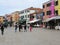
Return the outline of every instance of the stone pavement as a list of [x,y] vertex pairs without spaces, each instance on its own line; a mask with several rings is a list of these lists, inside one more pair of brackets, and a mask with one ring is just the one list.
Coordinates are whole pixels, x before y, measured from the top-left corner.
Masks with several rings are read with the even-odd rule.
[[28,32],[17,32],[19,31],[15,32],[14,29],[15,28],[8,28],[6,29],[5,30],[3,37],[0,33],[0,45],[60,45],[60,31],[56,30],[48,30],[40,28],[33,28],[33,31],[31,32],[30,33],[28,29]]

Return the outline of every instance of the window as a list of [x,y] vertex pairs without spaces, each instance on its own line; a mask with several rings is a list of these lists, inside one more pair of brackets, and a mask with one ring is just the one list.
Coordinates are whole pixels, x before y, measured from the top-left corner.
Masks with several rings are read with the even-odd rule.
[[45,12],[43,12],[43,17],[45,14]]
[[28,15],[28,19],[30,16],[31,15]]
[[25,18],[27,18],[27,15],[25,15]]
[[31,17],[34,18],[34,16]]
[[30,18],[34,18],[34,16],[30,16]]
[[45,8],[45,5],[43,5],[43,8]]
[[56,1],[55,4],[56,7],[58,5],[58,1]]
[[55,13],[56,17],[58,14],[58,10],[56,10]]
[[51,15],[51,11],[47,11],[47,15]]
[[21,16],[21,19],[25,18],[23,17],[25,16]]
[[30,12],[28,9],[27,12]]
[[27,12],[31,12],[29,10],[25,10],[25,14]]
[[25,11],[21,11],[20,14],[23,14],[24,12]]
[[49,3],[48,2],[47,7],[51,6],[51,3]]

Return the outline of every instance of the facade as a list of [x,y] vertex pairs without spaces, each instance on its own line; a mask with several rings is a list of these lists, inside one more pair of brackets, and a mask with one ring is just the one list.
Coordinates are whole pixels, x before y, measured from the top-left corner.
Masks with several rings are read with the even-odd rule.
[[25,9],[21,11],[20,10],[20,14],[19,17],[20,15],[20,20],[26,20],[26,22],[27,24],[30,20],[30,14],[32,14],[36,11],[35,10],[31,10],[28,8],[26,9]]
[[16,11],[10,14],[13,22],[18,22],[19,18],[19,11]]
[[50,5],[51,3],[50,8],[51,13],[50,17],[56,16],[55,15],[55,4],[54,0],[50,0]]
[[35,12],[31,14],[30,15],[30,21],[38,19],[40,19],[40,14],[42,13],[42,9],[40,8],[36,8],[32,7],[28,9],[30,10],[34,10]]
[[11,15],[7,15],[9,14],[5,15],[7,20],[8,20],[9,23],[11,20]]
[[60,0],[55,0],[55,13],[56,15],[60,15]]
[[[34,20],[41,18],[40,17],[40,12],[41,14],[42,10],[43,9],[37,8],[30,7],[30,8],[25,9],[21,11],[20,12],[20,20],[26,20],[26,24],[27,23]],[[36,17],[38,17],[40,18],[38,18]],[[37,15],[38,15],[39,16],[37,16]]]
[[4,16],[0,16],[0,23],[3,23],[4,19]]
[[[53,19],[53,17],[59,16],[60,15],[60,0],[50,0],[50,1],[46,2],[43,4],[43,14],[44,16],[43,16],[43,25],[45,25],[45,27],[50,26],[50,28],[55,28],[56,25],[59,25],[60,21],[59,21],[60,19],[57,19],[57,20],[52,20]],[[49,19],[50,21],[47,20]],[[51,20],[50,19],[51,19]]]
[[44,14],[43,19],[45,20],[50,17],[51,14],[50,7],[51,4],[49,0],[47,3],[46,1],[43,5],[43,16]]
[[43,11],[44,15],[43,19],[46,20],[47,18],[51,18],[51,17],[55,16],[55,5],[54,7],[55,3],[54,5],[54,0],[51,0],[43,4]]
[[48,18],[52,18],[51,17],[60,15],[60,0],[51,0],[49,1],[44,3],[43,6],[43,11],[44,17],[43,18],[44,20]]

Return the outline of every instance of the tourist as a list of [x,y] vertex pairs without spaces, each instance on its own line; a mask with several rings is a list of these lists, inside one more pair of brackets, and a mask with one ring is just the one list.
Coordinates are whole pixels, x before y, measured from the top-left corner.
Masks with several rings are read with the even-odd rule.
[[3,36],[4,32],[4,27],[2,23],[1,28],[1,33]]

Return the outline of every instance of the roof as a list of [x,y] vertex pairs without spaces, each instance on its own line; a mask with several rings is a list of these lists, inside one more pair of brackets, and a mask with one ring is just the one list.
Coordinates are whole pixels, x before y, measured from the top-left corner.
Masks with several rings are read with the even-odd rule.
[[50,3],[52,1],[48,1],[44,3],[42,4],[44,5]]
[[[38,8],[31,7],[23,10],[22,11],[27,10],[39,10],[40,12],[44,9]],[[21,11],[20,11],[20,12],[21,12]]]
[[0,17],[4,17],[5,16],[0,16]]
[[43,9],[39,8],[38,8],[31,7],[27,9],[31,10],[41,10]]

